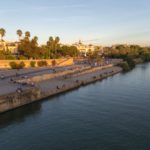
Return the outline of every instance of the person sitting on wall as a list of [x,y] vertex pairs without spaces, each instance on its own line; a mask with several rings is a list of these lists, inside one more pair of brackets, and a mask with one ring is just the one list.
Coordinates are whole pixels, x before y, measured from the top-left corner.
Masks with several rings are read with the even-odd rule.
[[96,79],[96,76],[93,76],[93,79]]
[[27,82],[22,82],[21,85],[25,86],[26,84],[27,86]]
[[16,84],[18,82],[15,80],[13,80],[13,83]]
[[22,76],[23,79],[28,79],[28,76]]
[[16,73],[16,77],[20,76],[18,75],[20,74]]
[[10,78],[10,81],[13,82],[15,80],[12,78]]
[[17,89],[16,92],[18,93],[22,93],[23,91],[21,87]]
[[4,77],[3,73],[0,77],[1,79],[5,79],[5,75]]
[[53,73],[57,73],[55,69],[53,69]]
[[76,80],[76,83],[79,83],[79,80]]
[[35,87],[35,83],[33,82],[32,81],[30,85],[32,86],[30,87]]

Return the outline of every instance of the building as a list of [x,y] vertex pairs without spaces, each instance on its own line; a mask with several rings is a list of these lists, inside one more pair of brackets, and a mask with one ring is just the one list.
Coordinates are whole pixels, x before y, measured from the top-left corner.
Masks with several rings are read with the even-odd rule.
[[84,44],[80,41],[77,43],[73,44],[74,47],[75,45],[80,52],[82,54],[80,55],[87,56],[87,54],[90,50],[90,52],[94,52],[96,50],[102,51],[102,47],[101,46],[97,46],[90,44],[88,45]]
[[7,42],[3,40],[1,40],[0,43],[0,50],[3,51],[1,50],[5,51],[9,51],[13,54],[18,52],[17,51],[18,43],[16,42],[8,42],[7,40]]

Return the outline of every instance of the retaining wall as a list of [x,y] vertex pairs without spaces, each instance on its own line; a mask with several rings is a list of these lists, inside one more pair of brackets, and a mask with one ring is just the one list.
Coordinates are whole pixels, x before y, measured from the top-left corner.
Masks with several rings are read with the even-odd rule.
[[[37,61],[38,62],[42,60],[0,60],[0,68],[10,68],[10,62],[14,62],[19,63],[23,61],[25,63],[25,67],[27,68],[31,67],[30,64],[31,61],[35,61],[37,65]],[[56,61],[56,65],[59,66],[64,66],[71,65],[75,62],[73,62],[73,58],[70,58],[66,59],[55,59]],[[52,64],[53,59],[47,59],[42,61],[47,61],[48,65],[51,66]]]

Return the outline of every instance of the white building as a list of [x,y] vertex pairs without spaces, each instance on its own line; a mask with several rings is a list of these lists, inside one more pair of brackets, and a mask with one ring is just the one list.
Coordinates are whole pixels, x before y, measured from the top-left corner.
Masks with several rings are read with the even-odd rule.
[[18,43],[16,42],[8,42],[7,40],[7,42],[3,40],[0,40],[0,50],[9,51],[12,53],[17,53],[17,51]]
[[96,46],[91,44],[87,45],[83,44],[80,40],[78,43],[73,44],[73,46],[76,46],[79,51],[80,51],[81,55],[87,56],[87,54],[89,51],[94,52],[96,50],[102,51],[102,47],[100,46]]

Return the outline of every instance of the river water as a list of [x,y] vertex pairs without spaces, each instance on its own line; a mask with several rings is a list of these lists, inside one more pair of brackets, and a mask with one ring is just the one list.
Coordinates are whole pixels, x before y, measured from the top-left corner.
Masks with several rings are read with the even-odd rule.
[[10,112],[0,115],[0,150],[150,150],[150,64],[142,64],[144,65],[139,65],[132,71],[125,74],[119,74],[99,82],[78,89],[74,91],[50,98],[44,101],[32,104]]

